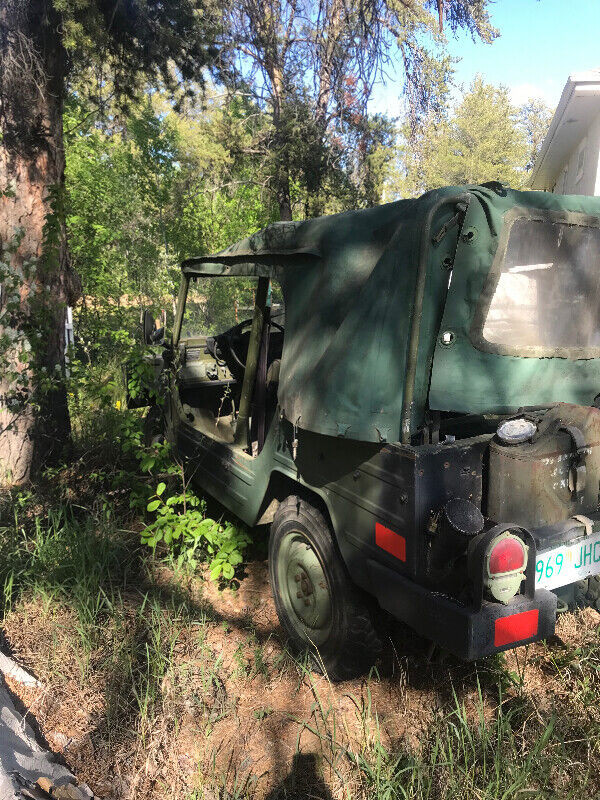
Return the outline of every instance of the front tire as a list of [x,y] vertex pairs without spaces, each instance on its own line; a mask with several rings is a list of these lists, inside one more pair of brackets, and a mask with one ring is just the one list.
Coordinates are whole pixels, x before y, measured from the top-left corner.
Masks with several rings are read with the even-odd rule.
[[355,677],[365,672],[383,651],[382,642],[376,631],[368,598],[352,582],[337,550],[332,530],[321,512],[307,501],[296,496],[289,496],[279,507],[272,522],[269,543],[269,569],[272,589],[279,619],[294,649],[298,651],[308,650],[316,670],[327,674],[330,679],[336,681]]

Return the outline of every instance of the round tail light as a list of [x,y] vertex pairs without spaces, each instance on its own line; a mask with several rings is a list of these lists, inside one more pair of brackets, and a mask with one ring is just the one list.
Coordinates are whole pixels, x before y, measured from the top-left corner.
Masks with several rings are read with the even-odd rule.
[[520,538],[506,530],[491,542],[486,555],[486,571],[484,583],[489,594],[497,601],[507,603],[516,595],[525,576],[525,569],[527,564],[528,548]]
[[525,546],[521,539],[509,534],[494,541],[490,552],[488,565],[490,575],[496,575],[511,572],[515,570],[523,570],[526,564],[526,555]]

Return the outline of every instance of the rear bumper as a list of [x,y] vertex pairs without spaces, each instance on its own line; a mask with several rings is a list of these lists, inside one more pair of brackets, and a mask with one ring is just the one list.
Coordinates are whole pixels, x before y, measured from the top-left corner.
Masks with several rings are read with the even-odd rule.
[[485,601],[478,612],[463,606],[445,595],[433,592],[373,560],[368,560],[368,566],[372,587],[381,607],[425,637],[448,650],[463,660],[470,661],[551,636],[555,629],[557,597],[546,589],[538,589],[532,598],[519,594],[507,605]]

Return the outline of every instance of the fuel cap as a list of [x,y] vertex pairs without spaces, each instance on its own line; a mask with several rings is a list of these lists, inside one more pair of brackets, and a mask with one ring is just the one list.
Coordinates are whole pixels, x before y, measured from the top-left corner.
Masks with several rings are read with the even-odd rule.
[[517,418],[504,421],[498,426],[497,433],[499,439],[506,444],[520,444],[530,440],[537,430],[537,426],[531,421],[524,418]]

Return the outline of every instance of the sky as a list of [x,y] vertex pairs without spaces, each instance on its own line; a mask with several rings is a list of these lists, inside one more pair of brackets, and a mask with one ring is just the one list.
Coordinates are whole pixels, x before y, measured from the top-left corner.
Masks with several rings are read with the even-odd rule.
[[[469,35],[461,34],[455,39],[449,32],[449,53],[460,60],[456,67],[455,81],[466,88],[478,72],[488,83],[508,85],[514,104],[522,104],[532,97],[539,97],[553,108],[557,105],[563,86],[571,73],[600,67],[600,0],[497,0],[489,5],[493,25],[500,30],[500,36],[490,45],[472,41]],[[374,112],[386,112],[393,116],[401,113],[398,86],[399,77],[376,87],[370,109]]]

